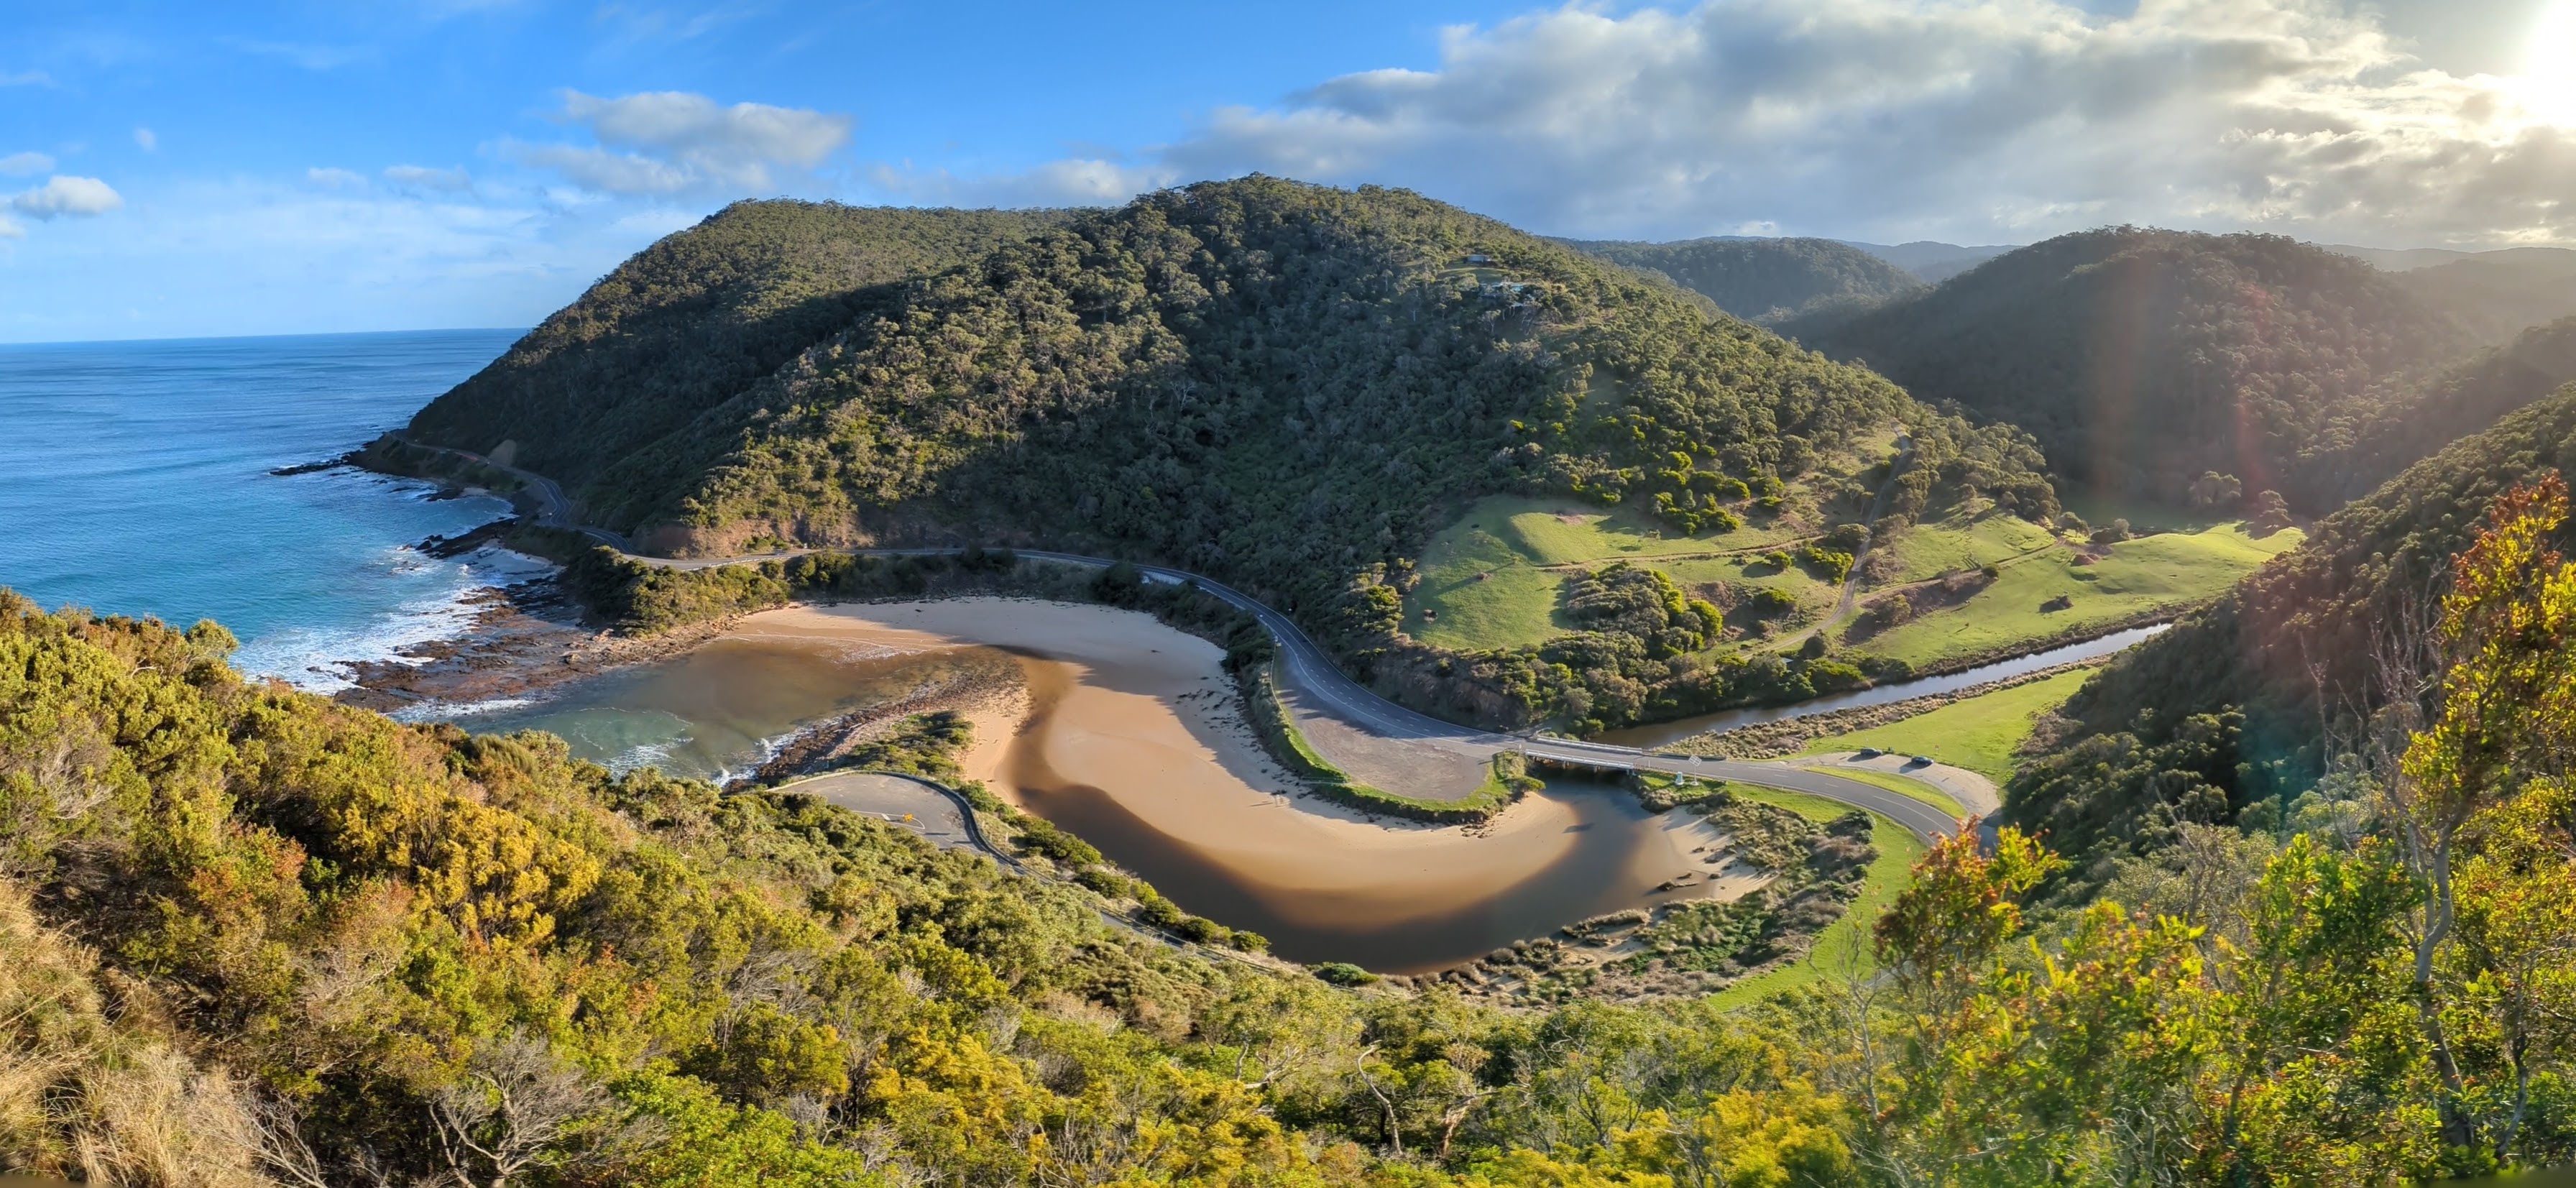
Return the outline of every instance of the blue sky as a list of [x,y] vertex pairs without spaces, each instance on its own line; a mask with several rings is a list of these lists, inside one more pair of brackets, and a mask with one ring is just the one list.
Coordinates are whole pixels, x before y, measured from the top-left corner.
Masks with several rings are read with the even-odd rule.
[[1649,238],[1740,232],[2017,243],[2105,221],[2275,230],[2343,243],[2476,245],[2576,240],[2576,89],[2551,89],[2552,62],[2576,76],[2576,15],[2539,0],[2100,0],[1744,0],[1551,7],[1494,3],[789,3],[334,0],[279,5],[16,2],[0,43],[0,341],[532,324],[636,248],[740,196],[1001,205],[1113,202],[1154,186],[1257,169],[1324,182],[1403,184],[1546,233]]

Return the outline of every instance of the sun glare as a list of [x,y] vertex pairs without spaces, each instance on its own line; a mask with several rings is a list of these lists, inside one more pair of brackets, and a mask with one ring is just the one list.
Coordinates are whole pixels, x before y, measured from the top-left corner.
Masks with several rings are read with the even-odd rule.
[[2528,102],[2543,117],[2560,125],[2576,125],[2576,0],[2556,0],[2542,11],[2527,40],[2522,74]]

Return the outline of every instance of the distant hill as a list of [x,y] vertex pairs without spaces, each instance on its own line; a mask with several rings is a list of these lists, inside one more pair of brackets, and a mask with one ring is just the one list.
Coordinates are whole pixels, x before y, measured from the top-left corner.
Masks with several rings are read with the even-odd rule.
[[1563,241],[1580,250],[1627,267],[1658,273],[1706,297],[1727,312],[1764,326],[1837,308],[1855,311],[1925,287],[1914,276],[1878,257],[1854,247],[1826,239],[1716,237],[1661,243],[1610,241]]
[[417,414],[410,429],[424,441],[509,453],[514,461],[578,489],[598,478],[609,465],[669,435],[847,323],[870,289],[945,270],[1066,220],[1064,212],[867,208],[783,200],[737,203],[637,254],[532,331],[497,361]]
[[1929,284],[1937,284],[1988,260],[2015,250],[2011,245],[1964,246],[1932,241],[1913,241],[1899,245],[1882,245],[1852,241],[1841,241],[1847,245],[1875,255]]
[[2472,257],[2480,253],[2464,250],[2427,248],[2411,249],[2390,249],[2338,244],[2319,245],[2324,250],[2361,259],[2384,271],[2403,272],[2432,267]]
[[2278,482],[2333,424],[2361,417],[2381,384],[2463,355],[2472,336],[2397,282],[2364,262],[2284,238],[2115,228],[2068,235],[2011,252],[1941,285],[1843,322],[1792,319],[1780,329],[1838,358],[1864,362],[1927,401],[1954,401],[1978,414],[2018,425],[2037,436],[2057,472],[2109,495],[2180,501],[2205,471],[2236,476],[2247,495]]
[[2027,762],[2006,791],[2006,818],[2049,830],[2052,843],[2071,853],[2104,856],[2155,843],[2166,815],[2222,821],[2271,800],[2261,811],[2277,812],[2316,778],[2320,724],[2377,704],[2369,659],[2385,625],[2440,594],[2445,562],[2468,544],[2495,493],[2550,473],[2576,474],[2576,384],[2570,384],[2426,458],[2314,526],[2305,543],[2250,576],[2218,603],[2116,659],[2062,709],[2075,727]]
[[2404,272],[2399,282],[2430,306],[2458,318],[2476,337],[2489,342],[2507,342],[2524,329],[2576,314],[2576,250],[2553,248],[2521,248],[2481,253]]

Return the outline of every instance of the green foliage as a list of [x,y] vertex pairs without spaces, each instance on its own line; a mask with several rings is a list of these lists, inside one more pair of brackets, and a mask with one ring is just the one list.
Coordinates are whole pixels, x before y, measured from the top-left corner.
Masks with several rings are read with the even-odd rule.
[[1625,266],[1662,275],[1676,284],[1701,294],[1727,312],[1763,326],[1831,311],[1851,312],[1926,288],[1921,281],[1875,255],[1833,240],[1806,238],[1706,238],[1662,243],[1568,240],[1570,246]]
[[[429,1175],[442,1141],[465,1135],[491,1154],[466,1157],[477,1178],[500,1177],[506,1163],[604,1182],[851,1182],[859,1156],[829,1139],[882,1129],[881,1154],[926,1172],[1016,1179],[1050,1174],[1050,1154],[1013,1139],[1012,1118],[1054,1117],[1127,1134],[1217,1123],[1202,1089],[1175,1082],[1113,1100],[1082,1095],[1075,1082],[1144,1075],[1164,1049],[1064,1053],[1044,1060],[1074,1077],[1049,1089],[1027,1071],[1039,1058],[988,1039],[987,1020],[1058,1000],[1117,1018],[1187,1019],[1263,976],[1187,959],[1102,926],[1087,894],[1064,884],[1007,878],[981,858],[935,850],[906,832],[797,796],[731,796],[644,770],[617,781],[542,734],[478,739],[446,726],[410,727],[231,673],[221,631],[41,613],[0,595],[0,800],[11,820],[5,876],[31,884],[51,926],[72,931],[102,956],[120,993],[156,1003],[197,1053],[292,1103],[303,1136],[332,1167],[374,1159]],[[1303,1149],[1273,1143],[1242,1158],[1285,1175],[1307,1165]],[[1209,1154],[1236,1141],[1173,1138],[1178,1154]],[[1270,1124],[1233,1116],[1238,1136]]]
[[1814,545],[1801,547],[1797,555],[1798,562],[1820,580],[1839,584],[1850,571],[1855,559],[1852,553],[1830,549]]
[[2296,505],[2318,509],[2335,508],[2364,495],[2395,474],[2447,444],[2495,425],[2501,418],[2540,399],[2576,377],[2576,317],[2564,317],[2549,324],[2533,326],[2506,342],[2427,377],[2382,385],[2381,399],[2329,427],[2284,480],[2283,489]]
[[2316,736],[2321,721],[2350,731],[2355,709],[2370,713],[2383,703],[2371,662],[2386,624],[2428,617],[2427,605],[2453,555],[2464,550],[2495,493],[2554,472],[2576,471],[2576,389],[2564,389],[2413,466],[2365,498],[2314,524],[2304,544],[2250,575],[2214,605],[2113,660],[2061,710],[2081,727],[2053,754],[2026,762],[2007,794],[2007,815],[2018,821],[2053,820],[2052,841],[2073,854],[2090,855],[2108,839],[2125,846],[2129,824],[2154,811],[2145,772],[2106,782],[2107,771],[2130,771],[2134,764],[2111,755],[2153,755],[2180,738],[2185,751],[2197,751],[2224,720],[2225,758],[2184,767],[2225,794],[2224,820],[2250,803],[2287,800],[2319,777],[2327,763]]
[[888,298],[907,282],[956,267],[992,249],[1064,223],[1063,212],[852,208],[836,204],[782,200],[737,203],[637,254],[532,331],[501,358],[417,414],[409,430],[421,441],[496,456],[510,443],[508,462],[549,475],[592,500],[591,512],[605,522],[626,523],[636,510],[614,503],[618,491],[593,483],[614,462],[651,448]]
[[882,732],[857,743],[832,761],[831,766],[918,776],[954,783],[959,770],[954,757],[971,743],[972,724],[962,713],[946,710],[907,716]]
[[[1103,926],[1100,900],[1073,884],[1025,878],[802,796],[734,796],[646,771],[615,779],[541,734],[493,738],[401,724],[232,673],[224,634],[0,604],[0,789],[10,824],[0,895],[0,1144],[13,1163],[105,1181],[257,1185],[244,1137],[268,1118],[271,1154],[337,1183],[362,1172],[528,1184],[1131,1183],[1263,1188],[1605,1184],[2280,1184],[2401,1182],[2576,1156],[2574,981],[2576,862],[2562,757],[2576,742],[2576,572],[2548,546],[2566,516],[2563,490],[2509,501],[2461,568],[2440,632],[2457,657],[2380,810],[2392,838],[2334,832],[2274,842],[2180,821],[2182,844],[2114,864],[2141,907],[2034,903],[2061,861],[2016,829],[1942,843],[1877,923],[1879,980],[1795,989],[1731,1014],[1707,1000],[1505,1013],[1397,984],[1354,994],[1289,970],[1193,957]],[[1728,828],[1808,881],[1759,903],[1668,912],[1637,949],[1683,965],[1742,962],[1804,905],[1841,904],[1889,832],[1831,805],[1811,824],[1723,803]],[[1239,939],[1128,882],[1144,921],[1211,944]]]
[[[1783,325],[1838,357],[1859,357],[1926,401],[1948,400],[2036,435],[2057,473],[2097,488],[2179,502],[2197,475],[2213,471],[2282,473],[2387,398],[2377,387],[2412,369],[2446,362],[2474,346],[2466,332],[2368,264],[2283,237],[2251,235],[2210,236],[2122,227],[2066,235],[2006,254],[1940,286],[1832,326]],[[2096,447],[2106,432],[2120,434],[2125,448],[2106,452]]]
[[[1368,188],[1347,192],[1256,177],[1154,193],[1123,207],[1011,232],[963,266],[852,296],[842,317],[758,377],[742,376],[738,351],[684,401],[684,420],[640,419],[594,455],[556,440],[603,414],[590,386],[559,379],[589,365],[566,331],[546,330],[525,349],[560,361],[471,382],[423,411],[411,431],[423,441],[488,449],[503,436],[524,442],[526,460],[618,458],[569,477],[586,508],[658,549],[719,554],[772,537],[825,545],[956,539],[1040,542],[1090,553],[1156,559],[1213,575],[1291,613],[1318,638],[1362,663],[1402,626],[1401,583],[1446,510],[1488,494],[1552,494],[1644,508],[1686,532],[1779,513],[1786,480],[1900,421],[1916,442],[1894,514],[1974,489],[2028,515],[2054,514],[2056,499],[2025,436],[1929,410],[1868,372],[1831,363],[1615,266],[1405,192]],[[574,575],[610,619],[650,629],[843,583],[875,590],[901,572],[802,580],[785,567],[716,577],[613,573],[594,560]],[[1465,669],[1493,676],[1458,695],[1527,721],[1554,708],[1527,660]],[[722,230],[759,225],[762,207],[743,206],[638,258],[635,268],[726,249]],[[593,301],[563,316],[586,325]]]

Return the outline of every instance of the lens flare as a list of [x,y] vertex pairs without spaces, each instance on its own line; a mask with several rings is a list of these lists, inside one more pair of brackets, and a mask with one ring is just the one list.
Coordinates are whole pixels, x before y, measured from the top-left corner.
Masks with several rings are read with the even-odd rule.
[[2526,42],[2522,79],[2526,102],[2543,118],[2563,126],[2576,126],[2576,0],[2556,0],[2541,13]]

